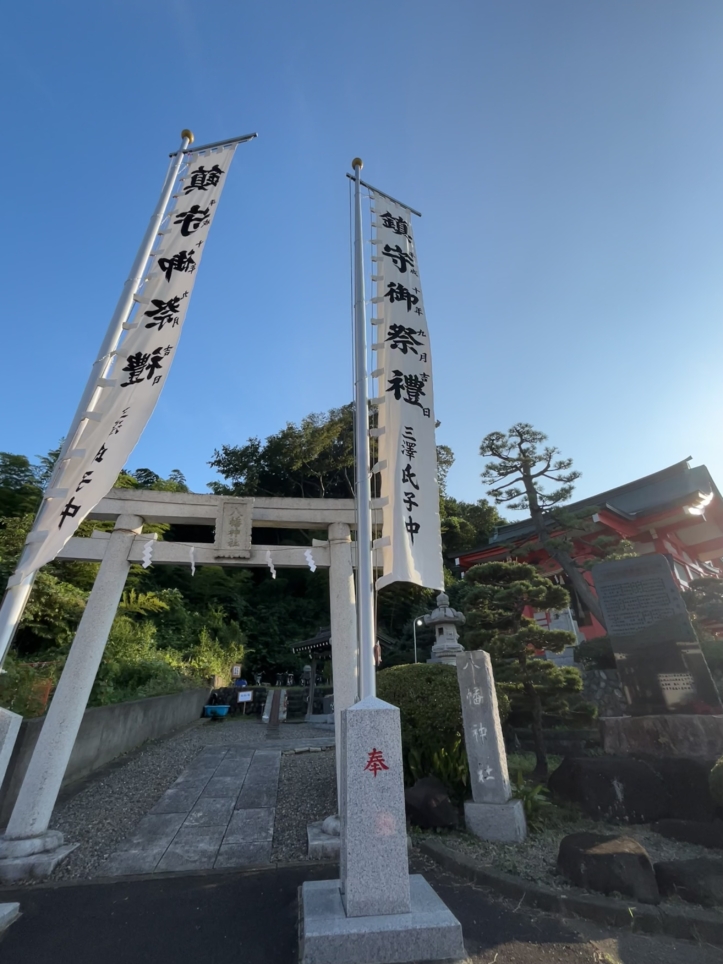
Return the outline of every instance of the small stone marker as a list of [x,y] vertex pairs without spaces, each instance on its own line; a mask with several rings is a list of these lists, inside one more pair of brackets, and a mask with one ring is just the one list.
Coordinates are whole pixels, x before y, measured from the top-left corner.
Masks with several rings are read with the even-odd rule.
[[506,753],[499,716],[493,673],[489,654],[483,651],[460,653],[456,659],[473,801],[465,802],[465,818],[468,830],[483,839],[520,843],[526,836],[526,825],[522,801],[512,800]]

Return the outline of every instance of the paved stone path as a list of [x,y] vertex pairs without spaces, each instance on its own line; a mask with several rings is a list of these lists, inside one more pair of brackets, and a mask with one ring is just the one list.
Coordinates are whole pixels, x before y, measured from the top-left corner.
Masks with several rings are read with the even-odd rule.
[[146,816],[141,819],[134,832],[108,859],[100,870],[101,876],[112,876],[240,867],[270,863],[282,747],[252,749],[242,746],[209,746],[204,748]]

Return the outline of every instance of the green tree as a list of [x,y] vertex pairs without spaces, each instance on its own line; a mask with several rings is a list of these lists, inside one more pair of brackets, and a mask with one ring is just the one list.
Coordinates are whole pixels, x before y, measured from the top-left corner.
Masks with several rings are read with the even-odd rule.
[[683,597],[702,650],[712,673],[719,683],[723,680],[723,639],[718,635],[723,624],[723,581],[713,577],[702,577],[691,581],[688,589],[683,592]]
[[[578,596],[602,626],[606,626],[599,601],[572,555],[572,543],[568,534],[555,539],[551,530],[561,527],[568,530],[575,520],[563,518],[555,509],[570,499],[575,483],[582,473],[572,470],[573,459],[558,458],[559,450],[551,446],[540,447],[548,438],[527,423],[516,423],[507,433],[495,432],[488,434],[481,443],[480,452],[481,456],[497,460],[488,463],[482,474],[483,481],[490,486],[490,494],[497,504],[508,504],[510,509],[528,511],[541,544],[551,557],[557,561],[569,579]],[[543,488],[546,479],[558,486],[550,491]]]
[[215,493],[243,496],[261,495],[286,497],[354,498],[354,482],[353,413],[351,404],[322,414],[310,414],[297,425],[288,422],[286,427],[263,442],[258,438],[249,438],[243,446],[225,445],[215,452],[210,464],[226,481],[208,483]]
[[535,611],[562,610],[570,604],[566,590],[540,574],[531,564],[492,562],[473,567],[466,573],[465,582],[469,587],[465,599],[467,620],[464,641],[468,649],[482,648],[490,653],[497,683],[510,697],[513,709],[521,709],[530,714],[536,761],[534,776],[539,779],[547,778],[548,767],[543,728],[543,713],[589,719],[594,709],[575,698],[582,688],[581,674],[576,667],[559,667],[551,661],[537,656],[540,651],[559,652],[576,641],[572,633],[541,628],[535,620],[524,616],[524,609],[529,606]]

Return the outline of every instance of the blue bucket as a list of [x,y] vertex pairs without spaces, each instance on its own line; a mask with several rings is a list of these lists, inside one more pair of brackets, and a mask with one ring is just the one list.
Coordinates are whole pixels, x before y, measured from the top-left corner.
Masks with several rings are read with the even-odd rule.
[[204,708],[204,713],[206,717],[210,717],[212,719],[225,717],[229,711],[229,705],[206,705]]

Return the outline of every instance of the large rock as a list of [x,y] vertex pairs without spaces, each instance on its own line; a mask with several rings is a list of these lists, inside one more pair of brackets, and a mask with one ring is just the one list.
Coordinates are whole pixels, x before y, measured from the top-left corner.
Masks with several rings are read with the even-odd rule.
[[706,822],[676,819],[664,819],[653,824],[652,829],[663,836],[672,839],[713,849],[723,849],[723,821]]
[[711,759],[723,755],[723,715],[695,715],[678,713],[627,717],[609,717],[599,720],[600,732],[605,752],[611,754],[647,754],[663,758],[674,757]]
[[442,828],[454,828],[458,825],[459,817],[458,811],[451,802],[444,784],[435,777],[431,776],[419,779],[413,786],[405,791],[406,814],[412,824],[423,829]]
[[720,859],[704,857],[690,859],[661,862],[655,863],[655,872],[660,893],[666,896],[677,896],[686,901],[708,907],[723,907],[723,863]]
[[636,840],[626,836],[619,837],[589,833],[576,833],[564,837],[560,844],[557,865],[559,872],[577,886],[606,894],[617,893],[623,894],[643,903],[658,903],[660,898],[654,870],[647,852]]
[[717,808],[710,792],[709,775],[714,760],[676,758],[672,757],[646,760],[663,781],[669,797],[670,804],[669,817],[683,820],[698,821],[713,821]]
[[551,776],[548,785],[553,796],[558,799],[577,803],[587,815],[595,819],[634,823],[645,823],[672,816],[670,796],[663,780],[648,762],[626,757],[567,757]]

